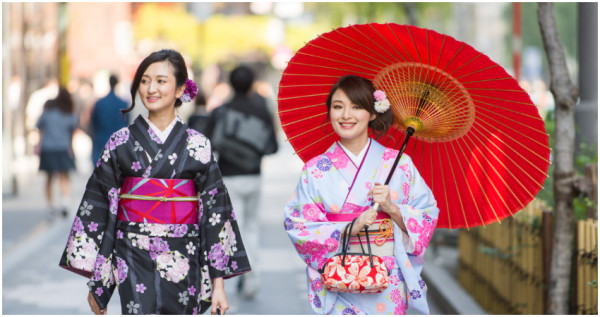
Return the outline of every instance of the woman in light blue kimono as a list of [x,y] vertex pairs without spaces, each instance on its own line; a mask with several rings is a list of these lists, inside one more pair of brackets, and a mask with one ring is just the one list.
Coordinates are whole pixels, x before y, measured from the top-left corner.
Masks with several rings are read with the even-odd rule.
[[[386,99],[382,91],[376,91],[370,81],[350,74],[339,79],[332,89],[327,99],[328,115],[334,130],[340,138],[324,153],[308,161],[305,165],[295,192],[285,208],[284,226],[298,253],[307,266],[309,302],[317,314],[405,314],[408,306],[425,314],[429,313],[426,297],[427,287],[421,277],[423,256],[436,226],[439,209],[431,191],[419,174],[408,155],[403,154],[388,186],[383,185],[399,151],[384,146],[367,136],[369,127],[378,136],[384,135],[392,123],[392,114]],[[351,220],[358,217],[351,233],[353,237],[368,224],[373,253],[382,257],[388,269],[390,277],[389,286],[382,293],[369,294],[334,292],[326,290],[319,271],[328,259],[341,251],[342,233]],[[356,247],[354,239],[350,238],[350,250]],[[371,206],[376,203],[380,205],[376,212]]]

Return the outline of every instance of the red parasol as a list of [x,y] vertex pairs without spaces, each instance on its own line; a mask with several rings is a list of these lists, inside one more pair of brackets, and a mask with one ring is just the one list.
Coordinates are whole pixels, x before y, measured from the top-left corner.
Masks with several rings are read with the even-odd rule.
[[447,228],[473,227],[498,221],[519,211],[535,197],[547,176],[550,152],[544,123],[529,96],[503,68],[467,44],[430,30],[405,25],[372,23],[339,28],[321,35],[301,48],[289,62],[280,82],[278,100],[279,114],[284,131],[299,157],[304,161],[324,152],[338,138],[327,117],[326,98],[333,84],[343,75],[353,74],[372,80],[376,88],[385,91],[396,119],[387,136],[378,140],[386,146],[399,148],[410,126],[416,131],[404,151],[409,155],[436,197],[440,210],[438,227]]

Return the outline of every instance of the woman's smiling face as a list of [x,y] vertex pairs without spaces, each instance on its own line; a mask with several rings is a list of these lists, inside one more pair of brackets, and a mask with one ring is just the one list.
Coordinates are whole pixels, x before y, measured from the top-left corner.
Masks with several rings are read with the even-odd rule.
[[138,90],[138,92],[143,103],[150,112],[161,112],[170,109],[173,111],[176,99],[182,96],[185,89],[185,84],[178,88],[176,87],[176,79],[174,75],[174,67],[167,61],[160,61],[149,65],[142,77]]
[[368,137],[368,127],[369,121],[374,119],[376,115],[371,115],[367,110],[353,103],[342,89],[337,89],[334,93],[331,100],[331,108],[329,114],[334,131],[339,135],[342,141],[353,141],[358,139],[362,139],[366,140]]

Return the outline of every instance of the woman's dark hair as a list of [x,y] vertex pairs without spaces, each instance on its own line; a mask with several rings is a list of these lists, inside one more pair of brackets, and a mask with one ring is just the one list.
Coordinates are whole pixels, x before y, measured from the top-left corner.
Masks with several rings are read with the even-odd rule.
[[55,108],[60,110],[65,113],[73,113],[74,107],[72,99],[70,94],[67,89],[63,87],[59,87],[58,92],[58,96],[53,99],[47,101],[44,106],[44,110],[54,109]]
[[[184,60],[180,53],[176,51],[168,49],[164,49],[153,53],[152,53],[143,60],[138,67],[135,74],[131,88],[132,105],[128,108],[120,111],[124,114],[133,110],[136,96],[143,74],[150,65],[156,62],[167,61],[174,67],[174,74],[176,81],[176,87],[180,87],[185,84],[185,82],[188,77],[186,65]],[[181,106],[182,102],[179,98],[175,103],[175,107]]]
[[371,128],[376,137],[379,138],[385,135],[393,122],[393,113],[390,109],[384,113],[378,113],[375,109],[375,100],[374,96],[375,88],[373,84],[370,80],[354,75],[347,75],[338,79],[338,80],[331,90],[326,101],[327,107],[328,119],[330,113],[332,98],[335,92],[340,89],[345,93],[351,102],[366,110],[371,114],[376,115],[375,119],[369,122],[368,127]]

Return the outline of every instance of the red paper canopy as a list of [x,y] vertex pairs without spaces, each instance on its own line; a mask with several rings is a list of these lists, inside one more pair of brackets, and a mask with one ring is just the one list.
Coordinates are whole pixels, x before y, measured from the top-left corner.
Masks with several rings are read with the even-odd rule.
[[544,123],[529,96],[503,68],[467,44],[430,30],[405,25],[372,23],[339,28],[321,35],[301,48],[290,61],[281,78],[278,100],[279,114],[283,128],[292,146],[303,161],[322,153],[338,138],[333,129],[327,116],[326,99],[331,88],[340,76],[352,74],[372,80],[377,89],[384,90],[390,101],[395,121],[387,136],[378,140],[387,147],[399,147],[408,126],[415,127],[416,131],[405,151],[411,158],[435,196],[440,210],[438,227],[447,228],[472,227],[498,221],[519,211],[533,199],[546,179],[550,153]]

